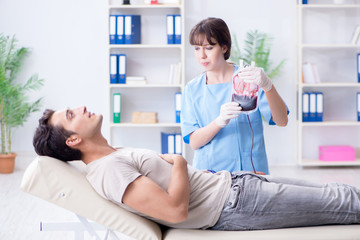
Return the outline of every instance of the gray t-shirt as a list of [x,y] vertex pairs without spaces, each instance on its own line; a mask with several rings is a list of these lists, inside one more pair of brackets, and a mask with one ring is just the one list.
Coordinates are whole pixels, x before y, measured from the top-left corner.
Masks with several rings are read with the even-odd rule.
[[188,217],[185,221],[175,224],[162,221],[145,215],[123,204],[122,199],[125,191],[129,184],[140,176],[145,176],[150,178],[166,191],[169,185],[172,165],[159,157],[158,153],[151,150],[130,148],[119,148],[117,151],[104,157],[89,163],[86,168],[87,172],[87,178],[95,190],[103,197],[111,201],[129,211],[148,218],[166,226],[177,228],[207,228],[213,226],[217,221],[221,213],[231,185],[231,174],[226,171],[222,171],[215,174],[209,173],[205,173],[188,165],[188,173],[190,185],[190,196]]

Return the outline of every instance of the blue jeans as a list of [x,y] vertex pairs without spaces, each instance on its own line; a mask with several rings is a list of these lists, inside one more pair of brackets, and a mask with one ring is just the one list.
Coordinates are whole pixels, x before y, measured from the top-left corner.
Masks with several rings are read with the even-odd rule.
[[305,226],[309,226],[331,224],[347,224],[360,223],[360,190],[348,185],[335,183],[327,184],[318,184],[301,180],[257,175],[251,173],[235,172],[232,176],[232,185],[222,212],[217,223],[209,229],[216,230],[255,230]]

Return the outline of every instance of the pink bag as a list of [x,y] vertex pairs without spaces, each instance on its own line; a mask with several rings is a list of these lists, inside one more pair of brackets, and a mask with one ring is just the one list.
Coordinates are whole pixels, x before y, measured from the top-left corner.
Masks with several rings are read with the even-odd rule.
[[324,161],[354,161],[355,159],[355,151],[353,147],[344,145],[339,145],[337,146],[319,146],[319,160]]

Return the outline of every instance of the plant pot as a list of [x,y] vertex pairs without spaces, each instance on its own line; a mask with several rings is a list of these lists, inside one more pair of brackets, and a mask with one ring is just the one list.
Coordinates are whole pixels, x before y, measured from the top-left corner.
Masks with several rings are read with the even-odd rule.
[[15,159],[17,155],[16,153],[13,153],[9,154],[0,154],[0,173],[13,173],[15,164]]

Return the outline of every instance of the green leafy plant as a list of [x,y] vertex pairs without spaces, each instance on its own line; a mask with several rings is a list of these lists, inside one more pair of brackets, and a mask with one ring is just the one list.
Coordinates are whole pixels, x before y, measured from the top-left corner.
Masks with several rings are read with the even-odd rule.
[[239,64],[240,59],[243,59],[245,63],[250,65],[253,60],[257,67],[263,68],[265,73],[271,78],[278,75],[286,60],[282,60],[279,64],[272,68],[273,63],[270,59],[270,54],[272,43],[273,38],[271,38],[268,34],[261,32],[257,30],[251,30],[247,32],[243,50],[240,49],[236,36],[235,34],[233,37],[233,46],[231,50],[231,54],[230,61],[234,62],[235,64]]
[[16,81],[16,77],[21,69],[23,62],[29,51],[28,48],[21,47],[17,49],[15,36],[11,37],[0,34],[0,115],[1,149],[0,154],[10,154],[12,141],[11,140],[13,128],[23,125],[23,124],[31,113],[39,110],[42,99],[40,98],[33,102],[29,102],[26,93],[30,90],[34,90],[43,85],[43,79],[39,79],[36,74],[32,75],[24,84]]

